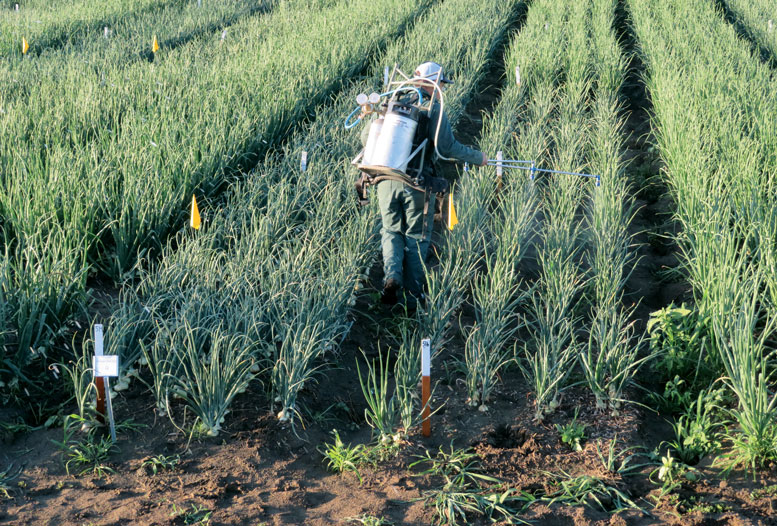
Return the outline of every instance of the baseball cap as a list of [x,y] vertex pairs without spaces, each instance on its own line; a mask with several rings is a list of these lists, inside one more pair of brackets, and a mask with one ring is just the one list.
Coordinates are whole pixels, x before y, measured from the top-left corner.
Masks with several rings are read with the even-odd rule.
[[444,83],[452,83],[454,82],[442,73],[442,67],[437,63],[429,61],[421,64],[417,67],[414,73],[414,78],[421,78]]

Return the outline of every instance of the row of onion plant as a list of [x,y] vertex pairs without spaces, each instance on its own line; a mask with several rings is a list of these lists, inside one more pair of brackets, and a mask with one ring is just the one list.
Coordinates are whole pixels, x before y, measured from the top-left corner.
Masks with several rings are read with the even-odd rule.
[[687,1],[665,0],[654,2],[631,0],[629,4],[639,45],[647,67],[646,82],[654,105],[657,140],[666,168],[664,175],[676,205],[676,217],[683,230],[676,237],[682,252],[683,266],[693,290],[694,306],[702,332],[698,338],[706,338],[710,356],[699,356],[697,360],[708,360],[722,376],[737,399],[729,414],[736,427],[727,433],[734,448],[728,459],[729,468],[741,464],[754,467],[777,457],[777,398],[774,394],[775,246],[775,189],[777,169],[777,142],[775,138],[777,90],[773,71],[758,58],[710,2],[695,0]]
[[622,155],[624,148],[623,120],[619,94],[625,78],[627,63],[614,31],[614,24],[617,2],[613,0],[597,0],[592,5],[591,40],[596,69],[590,116],[589,164],[591,171],[600,176],[600,187],[592,186],[586,212],[588,245],[587,256],[589,269],[592,312],[590,316],[588,342],[580,356],[587,385],[595,395],[597,408],[602,410],[608,407],[616,414],[624,398],[623,390],[633,379],[639,368],[649,357],[639,358],[640,339],[634,337],[633,308],[625,308],[623,294],[626,282],[634,265],[634,255],[629,227],[635,212],[633,193],[627,178]]
[[7,57],[22,56],[22,38],[27,39],[29,46],[28,54],[36,55],[44,50],[79,41],[94,31],[103,31],[103,27],[116,22],[129,14],[152,13],[184,3],[180,0],[133,0],[129,1],[111,0],[79,0],[72,2],[61,2],[57,5],[47,2],[3,2],[0,24],[0,56]]
[[774,4],[768,0],[722,0],[724,4],[746,31],[749,37],[761,48],[767,51],[773,61],[777,61],[777,12],[774,8]]
[[[506,145],[505,158],[531,159],[559,170],[596,170],[604,179],[600,187],[572,176],[555,175],[532,182],[528,173],[507,171],[502,190],[488,225],[484,271],[472,287],[476,322],[469,333],[465,352],[468,390],[472,404],[483,408],[501,367],[507,363],[509,344],[519,347],[514,337],[525,324],[532,338],[516,356],[537,402],[535,416],[539,420],[556,407],[581,350],[581,364],[592,389],[604,399],[620,400],[623,386],[632,378],[638,364],[633,363],[637,348],[627,335],[626,315],[620,315],[621,293],[630,260],[628,226],[630,219],[630,203],[620,158],[621,140],[617,93],[623,78],[624,60],[611,29],[615,5],[610,1],[572,7],[552,2],[532,3],[525,25],[505,57],[510,76],[493,116],[487,120],[482,145],[496,149]],[[590,290],[592,326],[588,348],[577,340],[580,329],[579,301],[587,283]],[[535,241],[540,274],[533,284],[520,277],[522,259],[531,241]],[[596,329],[621,336],[619,342],[604,342]],[[520,305],[530,299],[524,318],[519,318]],[[529,46],[529,42],[554,42],[543,46]],[[614,318],[602,316],[602,311],[620,314]]]
[[[61,89],[48,91],[46,82],[23,100],[12,101],[1,116],[3,181],[0,196],[0,222],[5,243],[3,291],[10,306],[10,325],[13,330],[4,361],[18,368],[49,351],[68,321],[83,311],[88,302],[87,277],[100,271],[119,279],[140,260],[153,259],[168,236],[183,226],[193,189],[206,196],[215,193],[242,167],[254,163],[257,155],[283,139],[288,128],[342,87],[344,80],[363,70],[375,52],[396,36],[427,2],[408,3],[397,0],[358,3],[321,0],[311,9],[311,2],[291,1],[280,4],[268,14],[250,16],[234,26],[233,38],[223,42],[207,38],[180,46],[153,64],[135,63],[106,72],[105,79],[74,66],[69,81],[57,84]],[[357,8],[363,23],[353,26],[347,16]]]
[[102,78],[107,72],[139,60],[150,60],[154,58],[153,41],[157,39],[160,55],[197,38],[210,39],[220,41],[230,38],[231,27],[244,17],[270,9],[275,2],[271,0],[258,2],[254,0],[229,0],[217,2],[207,2],[200,7],[194,2],[160,4],[161,8],[152,10],[127,11],[115,20],[106,20],[106,24],[92,30],[77,40],[72,40],[34,55],[30,51],[26,57],[11,58],[0,63],[0,83],[5,87],[0,94],[0,108],[5,108],[12,100],[23,99],[40,87],[41,79],[45,79],[46,91],[52,95],[66,88],[60,84],[72,83],[77,76],[70,70],[76,67],[81,75],[88,73]]

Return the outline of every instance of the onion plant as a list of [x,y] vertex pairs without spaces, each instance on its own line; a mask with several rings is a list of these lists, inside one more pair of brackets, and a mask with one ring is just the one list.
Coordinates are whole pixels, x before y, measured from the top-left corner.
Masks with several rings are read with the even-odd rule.
[[512,360],[515,352],[510,352],[510,345],[521,326],[518,307],[525,294],[521,292],[523,281],[520,277],[519,266],[526,254],[537,208],[535,186],[530,183],[514,183],[515,187],[505,191],[492,214],[490,229],[493,248],[484,250],[485,272],[473,280],[472,290],[476,321],[466,340],[465,349],[466,381],[471,405],[483,407],[489,397],[501,368]]
[[252,343],[244,336],[228,334],[219,327],[215,330],[192,327],[185,324],[178,329],[175,341],[176,345],[172,350],[175,355],[174,359],[180,363],[180,372],[173,379],[172,389],[188,404],[209,436],[217,436],[234,397],[245,388],[251,379]]
[[736,395],[738,402],[737,407],[731,410],[731,415],[738,426],[737,431],[729,434],[735,450],[724,458],[730,469],[737,465],[755,469],[777,459],[777,395],[773,393],[775,352],[769,342],[775,331],[775,318],[769,318],[765,326],[759,327],[760,321],[758,294],[761,282],[760,276],[756,275],[749,278],[735,295],[734,302],[740,306],[730,317],[729,323],[723,324],[716,317],[714,327],[726,375],[725,382]]

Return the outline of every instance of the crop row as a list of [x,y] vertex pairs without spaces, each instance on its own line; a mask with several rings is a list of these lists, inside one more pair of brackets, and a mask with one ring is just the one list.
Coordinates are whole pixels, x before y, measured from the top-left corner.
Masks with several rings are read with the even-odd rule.
[[774,4],[768,0],[724,0],[723,2],[743,26],[749,36],[754,40],[756,44],[769,53],[773,61],[777,61],[777,12],[774,8]]
[[[189,4],[189,0],[132,0],[128,2],[116,0],[79,0],[52,6],[50,2],[4,2],[2,7],[3,15],[0,21],[0,57],[21,56],[22,37],[26,39],[30,46],[28,53],[36,55],[48,48],[76,42],[88,36],[90,32],[101,31],[105,25],[112,25],[130,13],[151,13],[171,7]],[[14,11],[16,4],[20,8]]]
[[[486,120],[481,146],[488,151],[503,150],[506,159],[532,159],[540,166],[567,171],[588,171],[601,175],[601,187],[575,176],[550,175],[531,180],[528,172],[508,171],[499,179],[493,169],[472,172],[463,178],[458,192],[460,225],[451,235],[441,257],[457,263],[441,266],[430,273],[429,289],[432,302],[460,298],[446,313],[437,313],[428,323],[439,328],[471,290],[476,321],[467,331],[465,353],[468,389],[471,403],[484,409],[501,367],[516,359],[536,397],[536,416],[539,421],[556,406],[579,354],[588,383],[601,406],[616,409],[640,362],[636,359],[637,345],[633,340],[627,313],[621,310],[622,289],[632,261],[628,228],[632,207],[621,159],[622,140],[618,94],[625,70],[624,60],[612,30],[615,2],[604,0],[585,5],[538,1],[531,4],[525,25],[506,53],[505,64],[509,76],[494,114]],[[534,244],[540,269],[536,279],[521,265]],[[578,342],[582,321],[588,321],[589,342]],[[529,335],[529,342],[521,348],[517,335]],[[588,298],[590,311],[581,316],[584,298]]]
[[[182,226],[193,190],[209,196],[237,170],[255,163],[257,155],[283,139],[288,129],[366,65],[373,54],[407,24],[427,2],[411,3],[393,0],[360,4],[322,0],[311,10],[311,2],[283,2],[266,16],[250,16],[235,26],[234,39],[193,42],[176,49],[154,64],[136,63],[100,76],[71,69],[72,77],[50,93],[45,81],[22,101],[13,101],[0,116],[0,169],[3,174],[0,196],[0,225],[6,245],[0,269],[6,311],[4,321],[8,351],[3,369],[18,368],[46,354],[67,320],[84,308],[88,300],[87,277],[100,271],[120,279],[142,259],[153,259],[169,234]],[[351,25],[348,14],[358,7],[363,24]]]
[[[335,348],[350,328],[348,313],[360,283],[376,254],[376,206],[359,211],[352,190],[353,169],[348,162],[359,149],[357,133],[344,131],[342,123],[360,91],[376,89],[385,64],[397,63],[409,69],[431,57],[449,66],[458,81],[446,97],[446,107],[455,123],[465,102],[473,96],[489,55],[509,24],[516,3],[484,0],[476,10],[465,0],[450,0],[430,10],[405,37],[392,44],[372,71],[373,82],[357,82],[319,112],[309,128],[294,135],[279,155],[270,157],[243,181],[233,186],[223,208],[212,212],[205,210],[205,230],[183,240],[143,277],[137,296],[129,290],[107,328],[109,350],[122,356],[130,375],[138,358],[151,369],[157,405],[167,412],[171,394],[185,398],[209,433],[216,433],[234,395],[256,372],[267,383],[282,420],[290,420],[302,411],[296,397],[321,365],[321,356]],[[221,375],[209,392],[197,391],[207,375]],[[310,164],[305,172],[300,172],[300,152],[308,152]],[[437,37],[429,39],[430,27]],[[192,363],[205,364],[195,370]]]
[[226,40],[230,26],[247,16],[270,9],[274,2],[257,2],[253,0],[229,0],[216,3],[208,2],[199,8],[195,2],[175,3],[150,11],[128,12],[117,18],[110,26],[106,25],[92,31],[77,40],[47,50],[38,55],[20,56],[0,63],[0,83],[7,88],[0,91],[0,108],[6,108],[12,100],[23,99],[29,96],[39,97],[41,79],[45,79],[45,91],[52,98],[55,93],[73,90],[72,80],[94,75],[101,78],[108,72],[121,69],[133,61],[153,59],[152,42],[157,37],[161,55],[194,39]]
[[[677,372],[690,383],[702,383],[701,389],[723,373],[726,384],[736,396],[736,405],[729,413],[738,428],[730,437],[734,446],[731,462],[752,465],[777,457],[775,418],[777,411],[777,398],[773,393],[774,341],[777,240],[776,196],[777,141],[775,137],[777,93],[773,72],[752,54],[750,47],[707,1],[630,0],[634,26],[647,69],[646,80],[655,113],[657,140],[666,168],[664,175],[676,204],[676,219],[683,229],[676,237],[682,252],[684,270],[693,289],[694,311],[687,315],[694,332],[685,336],[687,343],[672,357],[684,367]],[[680,322],[671,330],[686,330]]]

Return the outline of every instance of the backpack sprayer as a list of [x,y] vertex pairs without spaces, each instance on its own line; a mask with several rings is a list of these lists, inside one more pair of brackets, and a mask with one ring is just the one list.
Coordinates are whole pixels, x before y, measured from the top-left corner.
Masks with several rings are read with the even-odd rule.
[[[384,93],[358,94],[357,106],[345,120],[345,129],[351,129],[365,117],[374,113],[377,117],[371,124],[365,146],[352,162],[362,173],[362,177],[355,184],[362,204],[366,203],[368,187],[384,180],[398,180],[420,191],[441,193],[447,193],[449,185],[446,179],[422,176],[429,140],[426,133],[419,133],[419,127],[427,126],[435,101],[439,97],[440,109],[434,136],[434,151],[439,160],[456,161],[440,154],[437,145],[444,109],[444,97],[439,82],[444,78],[441,67],[432,78],[409,77],[395,65],[389,76],[387,67],[384,79]],[[537,168],[534,160],[516,160],[488,159],[489,166],[530,171],[531,181],[539,173],[575,175],[595,179],[596,186],[600,186],[600,175]],[[432,92],[428,103],[423,103],[423,95],[419,86],[428,86]],[[400,95],[416,94],[416,103],[401,102]],[[414,159],[421,161],[409,166]],[[358,119],[351,121],[358,112]],[[388,101],[380,102],[388,96]]]
[[[367,186],[376,184],[383,180],[398,180],[420,191],[442,194],[447,193],[449,186],[447,180],[423,175],[424,162],[428,155],[429,139],[427,135],[428,125],[436,125],[434,139],[434,150],[438,159],[452,160],[441,155],[436,144],[442,122],[444,107],[444,98],[440,83],[443,76],[441,68],[433,74],[434,78],[411,77],[402,72],[395,64],[389,76],[387,67],[384,82],[385,93],[361,94],[357,96],[357,108],[345,119],[345,129],[353,128],[366,116],[373,114],[377,116],[370,125],[368,137],[365,146],[352,162],[363,174],[356,187],[362,201],[366,201]],[[436,123],[429,122],[436,99],[440,102],[439,116]],[[431,88],[431,95],[428,101],[424,102],[421,86]],[[415,95],[415,101],[407,101],[408,95]],[[358,111],[360,115],[356,120],[352,120]]]

